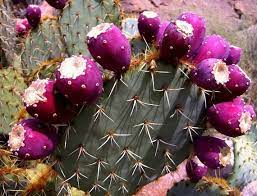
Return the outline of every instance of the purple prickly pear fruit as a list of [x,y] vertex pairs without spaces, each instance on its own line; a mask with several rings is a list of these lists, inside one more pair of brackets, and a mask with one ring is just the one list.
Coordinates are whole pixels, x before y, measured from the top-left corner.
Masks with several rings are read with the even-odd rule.
[[230,49],[229,54],[225,62],[227,62],[225,63],[229,65],[234,64],[238,64],[240,60],[241,56],[242,49],[233,45],[230,45]]
[[37,5],[29,5],[26,10],[26,18],[27,18],[29,23],[32,27],[36,27],[39,23],[41,18],[41,10],[39,6]]
[[89,103],[95,102],[98,97],[102,94],[103,90],[103,83],[102,76],[99,69],[94,61],[89,58],[80,56],[74,56],[65,59],[55,73],[56,77],[56,88],[66,97],[74,104],[78,104]]
[[249,77],[246,74],[238,65],[234,64],[228,66],[229,72],[230,72],[229,77],[229,81],[225,84],[226,90],[226,95],[227,93],[229,98],[230,97],[234,98],[243,94],[249,88],[251,81]]
[[167,27],[164,32],[164,35],[161,43],[160,50],[160,58],[168,62],[172,62],[172,63],[176,62],[189,51],[191,41],[193,34],[193,26],[185,21],[179,20],[174,21],[176,22],[171,22]]
[[32,82],[32,83],[25,91],[23,97],[23,101],[25,105],[27,112],[34,117],[48,123],[55,124],[68,123],[76,114],[77,108],[70,103],[64,96],[59,93],[55,91],[55,81],[47,79],[42,80],[38,79],[38,80]]
[[230,147],[226,144],[225,140],[219,139],[214,137],[206,136],[202,136],[197,138],[196,138],[194,142],[194,150],[196,154],[200,161],[208,167],[213,169],[222,168],[229,164],[231,156]]
[[222,60],[213,58],[209,58],[211,59],[206,59],[204,60],[195,67],[190,73],[190,77],[193,83],[194,83],[200,87],[210,90],[217,90],[219,89],[229,81],[229,70],[227,66]]
[[40,121],[36,119],[26,119],[13,126],[12,130],[9,134],[9,138],[8,143],[11,151],[20,158],[23,159],[32,160],[44,158],[50,154],[54,151],[57,145],[58,141],[57,129],[49,124],[45,124]]
[[229,54],[229,44],[224,38],[219,35],[213,35],[206,37],[199,49],[198,48],[197,55],[194,57],[193,62],[195,65],[199,64],[202,60],[210,58],[215,58],[219,59],[226,60]]
[[111,23],[102,23],[92,28],[90,32],[87,35],[87,42],[88,48],[91,54],[96,61],[106,69],[113,71],[118,76],[127,70],[129,67],[131,59],[131,48],[128,40],[118,27]]
[[23,18],[25,19],[18,19],[16,22],[15,29],[18,35],[23,35],[27,33],[31,27],[27,19],[28,18]]
[[47,3],[53,7],[57,9],[63,9],[65,7],[67,0],[46,0]]
[[194,13],[182,13],[178,18],[178,20],[185,21],[193,26],[193,37],[190,44],[190,48],[185,58],[188,59],[188,58],[192,58],[196,53],[198,49],[201,45],[204,39],[206,30],[204,18]]
[[193,158],[188,160],[186,165],[186,169],[188,177],[194,182],[198,182],[201,178],[207,174],[208,168],[208,167],[203,164],[198,158],[199,157],[195,156]]
[[164,32],[167,27],[170,23],[169,21],[164,21],[160,26],[156,39],[156,44],[157,48],[159,48],[161,44],[164,34]]
[[150,43],[156,40],[156,39],[160,26],[161,23],[160,18],[158,14],[152,11],[144,11],[139,15],[138,22],[138,28],[139,32],[144,39],[145,37],[146,42]]
[[241,103],[238,102],[240,101],[232,101],[228,102],[225,102],[217,104],[209,108],[208,111],[207,116],[209,121],[217,131],[218,131],[225,135],[232,137],[236,137],[242,135],[246,133],[250,130],[252,124],[252,120],[256,117],[253,107],[249,105],[245,105]]
[[[226,144],[230,147],[230,153],[231,157],[228,164],[224,167],[219,169],[218,171],[219,173],[219,177],[224,178],[228,178],[226,177],[230,176],[233,171],[234,163],[234,146],[233,139],[230,137],[226,136],[223,134],[222,134],[215,129],[213,128],[209,128],[203,132],[202,136],[209,136],[224,140],[225,140]],[[208,169],[208,176],[217,176],[216,170],[210,169]],[[235,102],[241,102],[242,100],[237,99],[237,101],[235,98]],[[237,103],[239,104],[241,103]]]

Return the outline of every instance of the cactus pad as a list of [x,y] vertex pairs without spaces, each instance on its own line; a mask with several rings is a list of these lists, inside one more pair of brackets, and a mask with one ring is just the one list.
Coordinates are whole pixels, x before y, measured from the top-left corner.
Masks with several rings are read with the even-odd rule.
[[4,69],[0,69],[0,89],[1,87],[0,94],[0,105],[1,103],[0,112],[1,117],[0,120],[0,129],[2,133],[7,133],[9,132],[12,125],[23,115],[21,111],[22,111],[23,105],[21,102],[20,97],[21,93],[23,92],[26,87],[26,85],[20,71],[14,68],[10,67],[11,68]]
[[[142,68],[132,68],[119,80],[112,79],[111,81],[107,81],[104,87],[105,93],[101,100],[94,106],[86,106],[85,108],[65,132],[63,137],[63,141],[60,146],[60,165],[62,165],[62,171],[65,175],[65,182],[69,182],[72,186],[81,188],[92,193],[96,191],[105,192],[107,191],[115,195],[125,191],[132,193],[138,185],[142,185],[157,177],[174,169],[176,165],[183,161],[188,154],[188,148],[187,144],[190,139],[188,132],[188,127],[197,123],[201,117],[201,113],[204,104],[203,97],[198,88],[195,88],[180,70],[171,65],[167,65],[153,60]],[[76,181],[76,176],[81,177]],[[73,129],[77,133],[72,133]]]

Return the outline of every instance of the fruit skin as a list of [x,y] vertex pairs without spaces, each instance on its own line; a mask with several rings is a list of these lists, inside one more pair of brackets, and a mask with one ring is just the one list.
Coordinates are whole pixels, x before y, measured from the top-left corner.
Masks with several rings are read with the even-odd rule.
[[77,108],[70,103],[66,98],[55,90],[55,81],[48,79],[41,80],[39,79],[33,82],[25,91],[23,97],[23,101],[27,111],[30,115],[41,120],[46,123],[57,124],[66,123],[70,121],[76,114]]
[[130,64],[131,58],[131,47],[128,40],[118,27],[111,23],[102,23],[91,29],[91,30],[87,35],[87,42],[88,48],[91,54],[96,61],[106,69],[110,70],[115,72],[116,76],[118,76],[127,70]]
[[194,13],[187,12],[182,14],[178,17],[178,20],[186,21],[188,23],[192,25],[193,29],[193,37],[190,44],[190,49],[185,58],[191,58],[196,55],[196,53],[198,49],[201,45],[204,39],[206,31],[205,22],[204,18]]
[[202,60],[210,58],[215,58],[219,59],[226,60],[229,54],[229,43],[222,37],[219,35],[214,35],[207,36],[198,50],[197,55],[194,57],[193,62],[195,65],[199,64]]
[[25,19],[19,19],[17,20],[15,25],[15,29],[18,35],[23,35],[27,33],[31,27],[27,19],[28,18],[23,18]]
[[165,61],[173,63],[176,62],[189,51],[189,46],[191,42],[193,30],[193,26],[184,21],[178,20],[174,21],[176,22],[171,22],[167,27],[164,32],[164,36],[161,43],[160,50],[160,58]]
[[[102,94],[103,90],[103,83],[102,76],[99,69],[94,61],[87,57],[77,56],[73,56],[69,58],[66,58],[60,66],[55,72],[56,78],[56,88],[66,97],[74,104],[82,104],[86,102],[89,103],[95,102],[100,95]],[[78,69],[79,73],[74,73],[73,71]],[[72,71],[74,74],[70,74]],[[66,73],[69,76],[65,76]]]
[[164,32],[169,24],[170,24],[170,21],[165,21],[161,23],[158,33],[156,39],[156,47],[159,48],[161,44],[162,40],[164,36]]
[[156,40],[157,34],[158,34],[161,22],[160,17],[155,12],[149,11],[144,11],[139,15],[138,22],[138,29],[140,33],[141,36],[144,37],[147,42],[150,43]]
[[25,119],[20,122],[14,126],[9,134],[9,138],[8,145],[11,147],[11,151],[21,159],[32,160],[44,158],[50,154],[54,151],[57,145],[58,141],[57,129],[50,125],[43,123],[37,119]]
[[194,182],[198,182],[201,178],[207,174],[208,168],[208,167],[203,164],[195,155],[193,158],[188,160],[186,166],[187,175],[188,175],[190,179]]
[[252,124],[252,120],[256,117],[256,115],[252,106],[243,104],[236,100],[234,101],[226,102],[217,104],[209,108],[207,114],[208,119],[215,129],[225,135],[232,137],[236,137],[242,135],[243,135],[250,130]]
[[26,18],[27,18],[29,23],[32,27],[36,27],[39,23],[41,18],[41,10],[39,6],[37,5],[29,5],[26,9]]
[[46,0],[47,3],[53,7],[57,9],[63,9],[65,7],[67,0]]
[[230,157],[230,149],[229,147],[224,140],[213,137],[207,136],[200,136],[194,140],[194,150],[196,155],[202,163],[203,163],[208,167],[214,169],[225,167],[229,163]]
[[233,45],[230,45],[230,49],[229,54],[225,62],[229,65],[234,64],[238,64],[240,60],[242,51],[242,49]]

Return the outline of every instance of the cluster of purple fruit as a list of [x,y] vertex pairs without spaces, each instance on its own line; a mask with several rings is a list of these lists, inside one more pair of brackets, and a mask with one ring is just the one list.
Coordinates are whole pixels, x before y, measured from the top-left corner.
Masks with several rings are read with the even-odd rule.
[[[82,105],[87,104],[94,104],[103,92],[103,81],[102,74],[95,61],[88,57],[82,56],[72,56],[65,59],[58,67],[55,72],[55,79],[38,79],[32,82],[30,86],[25,91],[23,95],[23,101],[27,111],[35,119],[26,119],[14,125],[10,134],[8,143],[12,151],[19,157],[23,159],[37,159],[46,157],[53,152],[58,142],[57,126],[64,124],[68,124],[77,114]],[[131,59],[131,49],[129,41],[122,33],[118,27],[111,23],[103,23],[91,29],[87,36],[87,43],[89,51],[96,61],[103,67],[114,72],[116,77],[120,77],[122,73],[128,69]]]
[[[154,42],[160,51],[160,58],[165,61],[172,63],[182,62],[190,65],[191,69],[189,76],[192,82],[202,89],[213,92],[216,96],[212,101],[216,103],[208,109],[207,116],[209,121],[215,129],[226,136],[235,137],[245,134],[250,130],[252,121],[256,116],[252,105],[246,105],[242,99],[238,96],[242,95],[250,86],[250,79],[242,69],[237,64],[240,62],[241,50],[242,49],[229,44],[223,37],[216,35],[205,36],[205,22],[203,18],[193,13],[185,13],[179,16],[177,20],[170,22],[167,21],[161,22],[160,18],[156,13],[149,11],[144,11],[139,18],[138,25],[140,34],[144,37],[147,42]],[[194,150],[197,157],[188,161],[187,170],[189,177],[193,180],[197,181],[207,174],[207,167],[214,169],[225,167],[230,161],[229,147],[224,139],[208,136],[200,136],[194,142]]]
[[[13,3],[16,4],[20,3],[26,6],[26,11],[25,9],[26,15],[26,17],[21,19],[17,19],[15,27],[16,31],[18,35],[24,35],[32,28],[33,28],[37,27],[40,22],[41,18],[42,11],[43,7],[33,4],[28,5],[25,0],[13,0]],[[65,7],[66,3],[67,0],[46,0],[47,3],[51,6],[57,9],[62,9]]]
[[[250,79],[246,74],[237,64],[239,63],[242,49],[229,44],[224,38],[219,35],[215,35],[205,36],[206,29],[205,26],[205,20],[201,17],[193,13],[185,13],[179,16],[176,20],[171,22],[167,21],[161,22],[160,18],[155,12],[145,11],[139,15],[138,28],[140,33],[147,42],[153,42],[160,51],[160,58],[165,61],[176,64],[179,62],[187,63],[191,69],[189,76],[192,82],[204,90],[211,92],[215,95],[212,102],[217,103],[209,108],[207,114],[208,120],[217,131],[227,136],[236,137],[245,134],[250,130],[252,122],[256,115],[252,106],[244,103],[243,99],[239,97],[250,87]],[[198,181],[208,172],[208,168],[213,169],[226,167],[230,162],[231,157],[230,148],[225,139],[209,136],[200,136],[194,140],[194,150],[195,156],[188,161],[186,169],[189,177],[194,181]]]
[[[113,71],[118,79],[129,68],[131,57],[131,48],[129,42],[119,28],[110,23],[102,23],[91,29],[87,36],[87,43],[88,49],[95,61],[85,56],[73,56],[64,60],[55,72],[55,80],[46,79],[34,81],[25,92],[23,98],[28,113],[37,119],[24,120],[16,125],[10,134],[9,145],[18,156],[27,159],[35,159],[45,157],[53,151],[57,143],[57,131],[52,125],[67,123],[73,119],[77,113],[80,105],[94,103],[103,91],[103,82],[101,74],[96,63],[97,62],[104,68]],[[248,88],[250,84],[250,80],[244,72],[238,65],[242,49],[231,45],[223,38],[218,35],[205,36],[205,22],[203,18],[193,13],[185,13],[179,16],[177,20],[171,22],[167,21],[161,22],[160,18],[155,12],[145,11],[139,15],[138,28],[143,39],[149,43],[153,43],[160,50],[160,59],[170,63],[182,62],[188,64],[191,71],[189,76],[192,82],[202,89],[215,93],[215,104],[208,109],[207,115],[209,121],[215,129],[224,135],[234,137],[242,135],[248,132],[256,115],[251,105],[246,105],[240,97]],[[223,139],[210,136],[200,136],[194,140],[194,149],[196,157],[188,161],[187,170],[189,177],[196,181],[207,173],[207,168],[215,169],[224,167],[229,163],[230,157],[229,145]]]

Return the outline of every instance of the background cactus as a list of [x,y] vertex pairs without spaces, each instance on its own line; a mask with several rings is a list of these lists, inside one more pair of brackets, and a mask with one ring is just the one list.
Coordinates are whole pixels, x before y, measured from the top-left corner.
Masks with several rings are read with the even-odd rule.
[[[3,37],[0,42],[1,67],[11,67],[1,69],[1,85],[3,90],[0,94],[1,102],[8,103],[3,105],[0,110],[3,118],[0,118],[1,132],[8,133],[10,129],[9,125],[22,119],[27,114],[22,110],[23,106],[20,100],[21,93],[32,80],[39,78],[53,78],[56,67],[67,57],[74,55],[89,55],[86,45],[86,35],[91,28],[103,22],[112,22],[123,27],[123,32],[130,37],[133,52],[131,66],[127,72],[120,80],[110,79],[109,72],[104,71],[105,84],[104,85],[105,93],[96,104],[87,105],[81,109],[77,117],[65,127],[60,128],[61,142],[55,154],[48,159],[40,161],[48,165],[37,165],[27,161],[25,165],[14,164],[11,169],[21,169],[18,179],[23,186],[14,188],[12,183],[7,183],[12,189],[22,189],[25,194],[41,194],[42,188],[47,194],[76,195],[87,194],[76,190],[77,187],[94,195],[101,195],[106,192],[116,195],[134,193],[137,188],[176,168],[191,152],[190,142],[194,136],[200,135],[205,126],[203,112],[205,108],[204,91],[191,83],[186,75],[189,71],[186,65],[169,65],[157,60],[158,52],[138,37],[137,31],[128,29],[126,24],[136,24],[137,20],[130,19],[120,20],[124,16],[119,7],[118,1],[95,1],[80,0],[68,2],[63,10],[57,11],[58,15],[48,15],[43,17],[39,25],[22,38],[8,37],[14,33],[14,16],[22,16],[23,5],[15,10],[11,2],[1,1],[2,10],[0,14],[6,26],[0,27]],[[198,187],[204,187],[208,195],[215,194],[226,195],[229,189],[235,187],[242,188],[256,179],[254,139],[254,133],[234,139],[235,149],[235,164],[232,176],[227,181],[219,179],[207,177],[197,184],[190,182],[188,188],[183,181],[172,189],[169,193],[198,194]],[[22,171],[28,167],[41,172],[32,177],[30,172]],[[43,178],[47,175],[53,177],[48,184],[49,178]],[[52,164],[58,175],[51,169]],[[246,162],[246,167],[240,166]],[[21,14],[16,14],[18,9]],[[5,33],[11,31],[10,35]],[[14,46],[18,43],[18,47]]]

